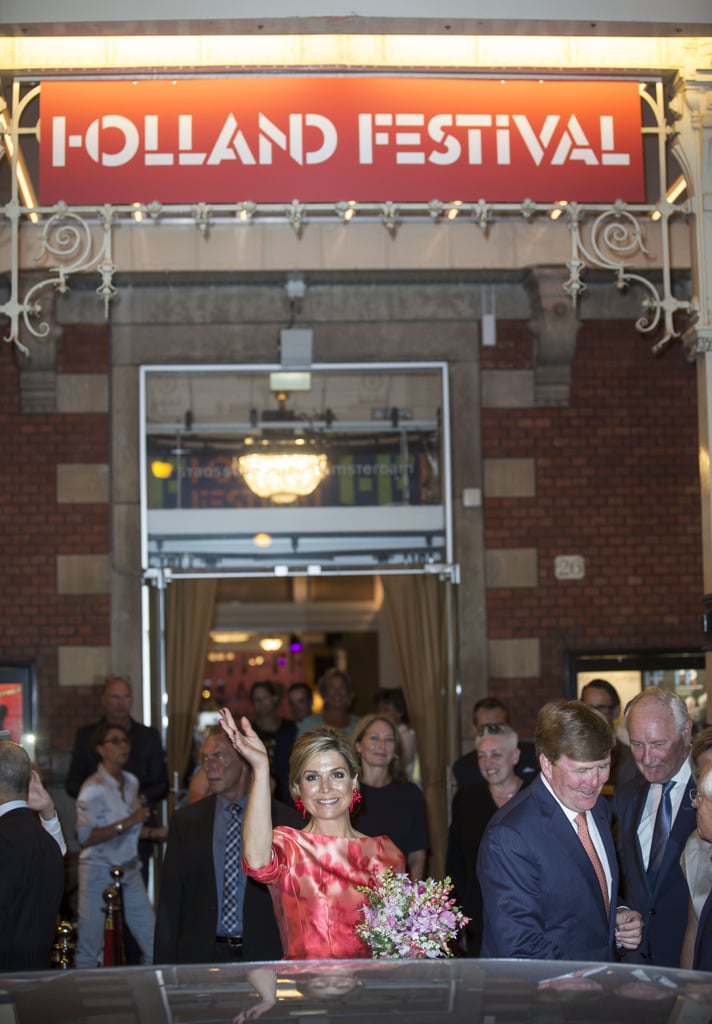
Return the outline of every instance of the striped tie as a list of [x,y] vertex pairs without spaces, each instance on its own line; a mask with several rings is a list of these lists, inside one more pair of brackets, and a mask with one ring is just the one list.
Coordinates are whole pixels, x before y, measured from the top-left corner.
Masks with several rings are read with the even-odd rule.
[[607,917],[610,912],[610,903],[607,883],[605,873],[602,864],[590,835],[587,822],[586,814],[581,812],[577,814],[575,820],[579,838],[590,860],[596,874],[600,886]]
[[653,831],[650,855],[648,864],[647,873],[651,886],[654,886],[664,857],[665,850],[672,826],[672,811],[671,792],[675,780],[668,780],[662,787],[662,792]]
[[239,921],[238,891],[239,885],[239,876],[241,869],[241,809],[239,805],[233,803],[230,808],[230,820],[227,828],[224,863],[222,910],[222,925],[228,935],[238,935]]

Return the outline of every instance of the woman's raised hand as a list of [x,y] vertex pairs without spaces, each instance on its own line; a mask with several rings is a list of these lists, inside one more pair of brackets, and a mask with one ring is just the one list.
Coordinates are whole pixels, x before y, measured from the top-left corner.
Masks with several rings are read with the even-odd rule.
[[220,712],[220,724],[236,750],[251,766],[255,770],[264,765],[269,772],[269,758],[263,742],[255,732],[248,718],[243,716],[240,720],[239,729],[229,709],[223,708]]

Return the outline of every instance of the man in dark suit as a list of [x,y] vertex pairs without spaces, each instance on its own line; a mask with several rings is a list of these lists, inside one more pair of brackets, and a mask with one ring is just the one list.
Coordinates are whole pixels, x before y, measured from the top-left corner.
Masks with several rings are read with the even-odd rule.
[[641,939],[642,923],[638,912],[617,906],[618,872],[610,824],[610,807],[600,793],[608,777],[613,734],[602,716],[578,701],[556,700],[545,705],[538,714],[535,740],[542,773],[493,816],[481,842],[477,871],[484,902],[483,957],[516,957],[560,960],[613,961],[615,945],[634,949]]
[[54,940],[56,923],[64,888],[63,858],[57,842],[41,826],[27,804],[32,769],[30,759],[21,746],[9,741],[0,741],[0,972],[49,968],[51,948]]
[[[697,832],[701,840],[708,844],[712,855],[712,763],[708,763],[703,769],[699,777],[697,794],[694,801],[696,812]],[[698,922],[694,946],[693,968],[710,972],[712,971],[712,889],[705,902]]]
[[[69,769],[65,782],[65,789],[70,796],[76,798],[84,781],[97,770],[98,763],[93,742],[93,736],[98,727],[104,723],[121,727],[127,732],[131,745],[129,758],[125,768],[138,778],[141,796],[154,813],[157,804],[168,795],[169,785],[165,755],[159,733],[155,728],[141,724],[131,717],[132,690],[128,679],[117,675],[111,675],[106,678],[102,694],[103,716],[100,720],[81,727],[76,731]],[[144,883],[148,882],[148,867],[154,846],[150,839],[139,840],[138,852],[141,860]],[[137,950],[131,936],[129,952],[130,961],[138,962]],[[149,826],[161,823],[152,817],[148,822]]]
[[125,769],[138,777],[141,793],[149,804],[158,803],[168,794],[169,786],[165,757],[160,736],[156,729],[137,722],[131,717],[132,690],[129,681],[123,677],[112,675],[107,677],[102,694],[103,717],[98,721],[80,727],[76,733],[70,764],[65,783],[66,792],[75,799],[83,782],[96,771],[98,763],[92,740],[93,734],[99,725],[105,723],[121,727],[128,733],[132,749]]
[[[596,678],[589,681],[581,690],[580,700],[600,713],[608,722],[615,734],[615,724],[621,713],[620,697],[614,686],[605,679]],[[604,790],[604,795],[611,796],[617,786],[637,776],[637,768],[629,746],[616,737],[612,753],[611,772],[608,783]]]
[[[223,916],[223,890],[228,823],[232,806],[239,807],[239,817],[244,818],[250,779],[250,768],[234,748],[220,726],[211,728],[203,746],[202,759],[212,794],[174,813],[171,821],[161,879],[157,909],[154,945],[154,964],[278,960],[284,956],[268,889],[244,875],[238,857],[235,869],[228,874],[237,882],[238,911],[234,930],[225,926]],[[292,808],[273,802],[273,823],[301,827],[303,821]]]
[[[472,732],[475,737],[485,725],[510,725],[508,710],[498,698],[486,697],[475,703],[473,710]],[[458,789],[475,783],[486,784],[480,770],[477,751],[473,750],[459,758],[453,763],[452,770]],[[531,781],[539,771],[534,745],[527,741],[519,741],[519,759],[514,773],[527,782]]]
[[614,799],[614,810],[618,823],[618,839],[623,897],[642,912],[644,923],[643,940],[639,949],[626,955],[626,961],[677,967],[680,963],[681,948],[687,921],[688,889],[680,864],[680,856],[695,825],[695,813],[688,795],[693,783],[689,759],[692,725],[685,702],[670,690],[648,688],[635,697],[626,707],[625,720],[633,753],[639,772],[637,777],[617,787]]

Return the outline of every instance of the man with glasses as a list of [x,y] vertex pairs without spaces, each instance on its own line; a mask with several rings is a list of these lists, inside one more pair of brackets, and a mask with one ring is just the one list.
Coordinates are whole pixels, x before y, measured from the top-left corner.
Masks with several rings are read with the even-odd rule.
[[[608,722],[615,734],[615,724],[621,714],[621,705],[619,696],[614,686],[605,679],[595,678],[585,685],[581,692],[581,701],[601,714]],[[612,795],[616,786],[636,777],[636,765],[629,747],[616,736],[612,753],[610,778],[604,790],[604,795]]]
[[[692,790],[690,796],[692,804],[698,811],[697,817],[698,825],[687,840],[681,859],[681,867],[687,883],[689,893],[688,920],[680,966],[688,968],[692,967],[695,939],[698,923],[705,903],[712,887],[712,843],[703,836],[704,818],[707,812],[706,806],[700,816],[700,805],[704,801],[700,795],[702,786],[701,778],[708,765],[712,763],[712,727],[708,727],[695,738],[690,753],[693,779],[697,788]],[[702,828],[700,822],[701,816],[703,820]]]
[[[693,790],[690,796],[696,811],[697,832],[700,838],[708,847],[708,856],[712,856],[712,764],[708,761],[702,769],[698,783],[698,788]],[[696,926],[692,962],[693,969],[712,971],[712,890],[710,890],[703,906]]]
[[[249,766],[233,747],[220,725],[210,728],[204,744],[201,758],[211,794],[176,812],[171,820],[158,898],[153,961],[158,964],[279,960],[283,952],[268,890],[243,874],[241,860],[241,833],[251,774]],[[295,810],[273,801],[272,812],[274,823],[300,828],[303,822]]]
[[614,799],[614,812],[618,820],[618,842],[624,899],[642,912],[645,926],[640,949],[626,956],[627,961],[666,966],[679,967],[687,916],[688,888],[679,863],[682,851],[695,825],[695,814],[689,796],[693,783],[689,759],[692,725],[684,700],[672,691],[650,686],[631,700],[624,711],[632,752],[639,771],[637,778],[617,787]]

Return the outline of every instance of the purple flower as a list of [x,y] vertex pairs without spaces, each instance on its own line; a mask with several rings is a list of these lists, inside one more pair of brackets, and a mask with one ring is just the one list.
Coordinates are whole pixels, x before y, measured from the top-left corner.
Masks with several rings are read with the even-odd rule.
[[356,927],[356,933],[371,947],[374,957],[433,958],[451,955],[448,944],[469,920],[456,905],[450,894],[452,887],[449,877],[441,881],[429,879],[413,883],[405,873],[394,874],[389,868],[372,887],[359,887],[368,896],[362,911],[363,919]]

